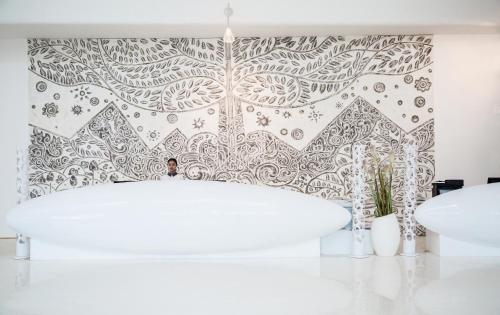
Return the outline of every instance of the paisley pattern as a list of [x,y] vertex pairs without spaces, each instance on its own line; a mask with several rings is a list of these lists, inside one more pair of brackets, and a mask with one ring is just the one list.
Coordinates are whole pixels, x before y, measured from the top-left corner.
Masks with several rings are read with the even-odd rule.
[[[394,196],[399,215],[403,209],[404,144],[416,143],[418,147],[418,174],[417,203],[429,198],[434,172],[434,136],[431,94],[432,36],[399,36],[237,38],[233,44],[224,44],[221,39],[28,39],[29,70],[33,78],[31,100],[33,104],[30,118],[31,140],[29,151],[29,191],[32,198],[56,191],[117,180],[136,180],[157,179],[165,173],[168,158],[177,157],[180,172],[190,179],[231,181],[290,189],[328,199],[350,199],[352,192],[352,147],[357,143],[374,146],[383,158],[395,152],[396,162]],[[369,217],[374,206],[368,199],[364,210]],[[418,84],[408,85],[408,76],[418,78]],[[410,89],[403,93],[399,86]],[[74,123],[66,122],[69,116]]]

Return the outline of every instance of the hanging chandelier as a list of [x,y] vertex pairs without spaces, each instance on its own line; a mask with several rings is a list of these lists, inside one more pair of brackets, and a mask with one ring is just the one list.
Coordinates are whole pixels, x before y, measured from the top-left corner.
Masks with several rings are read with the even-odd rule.
[[230,29],[229,22],[230,17],[233,13],[233,9],[231,8],[229,2],[227,6],[224,10],[224,13],[226,17],[226,27],[223,38],[224,43],[232,43],[234,40],[234,36],[232,30]]

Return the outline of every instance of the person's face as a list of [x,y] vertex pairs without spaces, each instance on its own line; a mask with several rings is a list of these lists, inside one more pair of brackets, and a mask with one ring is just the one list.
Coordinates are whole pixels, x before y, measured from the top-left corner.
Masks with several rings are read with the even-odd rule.
[[171,172],[176,172],[177,164],[173,161],[169,161],[168,164],[168,171]]

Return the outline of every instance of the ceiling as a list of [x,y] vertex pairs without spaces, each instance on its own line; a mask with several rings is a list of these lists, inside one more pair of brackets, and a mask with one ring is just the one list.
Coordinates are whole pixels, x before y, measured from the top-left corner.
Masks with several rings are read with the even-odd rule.
[[[274,36],[297,35],[358,34],[444,33],[449,34],[479,33],[477,34],[500,33],[500,0],[377,0],[280,0],[232,0],[231,5],[235,11],[230,23],[236,36]],[[79,1],[57,0],[0,0],[0,38],[48,37],[176,37],[180,36],[203,37],[217,37],[222,36],[225,20],[223,10],[228,2],[217,0],[200,0],[196,1],[174,0],[91,0]]]

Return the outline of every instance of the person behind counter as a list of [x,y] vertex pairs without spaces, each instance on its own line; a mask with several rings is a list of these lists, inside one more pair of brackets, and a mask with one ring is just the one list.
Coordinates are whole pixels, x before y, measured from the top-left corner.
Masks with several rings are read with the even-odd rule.
[[170,158],[167,162],[168,172],[167,174],[160,177],[160,180],[164,180],[181,179],[182,176],[181,175],[177,173],[177,160],[174,158]]

